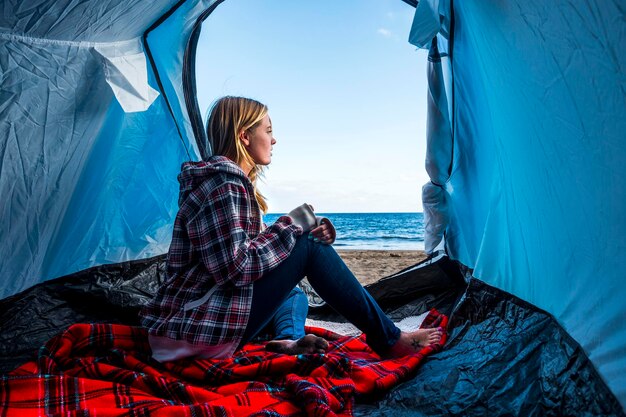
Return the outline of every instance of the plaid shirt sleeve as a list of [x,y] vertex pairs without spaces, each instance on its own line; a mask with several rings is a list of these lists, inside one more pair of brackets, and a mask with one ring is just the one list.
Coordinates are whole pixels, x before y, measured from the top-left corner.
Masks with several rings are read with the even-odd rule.
[[214,189],[205,198],[202,208],[187,224],[188,235],[193,246],[198,249],[203,264],[219,285],[231,283],[237,286],[247,285],[259,278],[277,266],[288,257],[295,244],[296,237],[302,234],[302,229],[293,223],[290,217],[284,216],[259,233],[260,225],[260,212],[251,192],[245,184],[234,181],[226,181]]

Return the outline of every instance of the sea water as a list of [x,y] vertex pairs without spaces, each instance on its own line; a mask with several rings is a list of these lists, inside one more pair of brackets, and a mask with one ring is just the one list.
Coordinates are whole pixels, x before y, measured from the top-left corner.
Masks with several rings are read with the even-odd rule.
[[[424,250],[424,236],[423,213],[317,213],[317,215],[328,217],[334,225],[337,232],[337,238],[333,246],[337,249],[384,250]],[[263,221],[270,226],[281,214],[266,214]]]

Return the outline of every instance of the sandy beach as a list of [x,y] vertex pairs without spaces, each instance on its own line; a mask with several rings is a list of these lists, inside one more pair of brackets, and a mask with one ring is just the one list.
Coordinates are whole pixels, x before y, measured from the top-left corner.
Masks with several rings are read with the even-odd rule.
[[338,253],[360,282],[365,285],[378,281],[379,279],[392,274],[421,261],[427,257],[424,251],[406,250],[337,250]]

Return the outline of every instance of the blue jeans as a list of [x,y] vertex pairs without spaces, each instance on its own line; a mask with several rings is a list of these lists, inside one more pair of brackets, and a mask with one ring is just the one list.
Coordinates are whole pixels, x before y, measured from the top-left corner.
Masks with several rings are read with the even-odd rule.
[[250,340],[269,323],[300,280],[306,276],[314,289],[329,305],[365,334],[370,347],[381,355],[399,339],[400,331],[384,313],[369,293],[365,290],[332,247],[308,239],[308,232],[297,238],[296,243],[289,257],[276,268],[254,283],[253,297],[250,318],[244,334],[242,344]]
[[308,312],[308,299],[305,293],[299,287],[295,287],[290,293],[285,301],[281,304],[271,320],[272,329],[275,335],[273,339],[280,340],[287,339],[296,340],[305,336],[304,327]]

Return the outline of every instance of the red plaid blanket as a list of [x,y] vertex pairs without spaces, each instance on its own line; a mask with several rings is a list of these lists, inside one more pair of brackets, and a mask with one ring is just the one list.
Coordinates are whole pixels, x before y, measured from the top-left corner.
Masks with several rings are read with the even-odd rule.
[[[248,344],[232,358],[225,360],[186,360],[163,365],[151,359],[146,331],[137,327],[106,324],[75,324],[40,349],[37,360],[25,364],[7,375],[0,377],[0,417],[51,416],[248,416],[252,415],[277,416],[351,416],[355,396],[383,393],[399,383],[413,377],[423,357],[441,348],[445,341],[445,335],[440,344],[422,349],[419,353],[399,359],[383,360],[368,347],[363,338],[342,336],[319,328],[306,329],[331,341],[328,353],[293,356],[267,352],[262,344]],[[447,317],[432,309],[421,327],[446,327]]]

